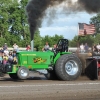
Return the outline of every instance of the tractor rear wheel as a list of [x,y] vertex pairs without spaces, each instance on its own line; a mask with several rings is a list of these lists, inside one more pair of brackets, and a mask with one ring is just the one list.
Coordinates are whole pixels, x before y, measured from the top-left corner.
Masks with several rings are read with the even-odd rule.
[[25,67],[20,67],[17,72],[17,75],[19,79],[27,79],[29,76],[29,70]]
[[18,78],[17,74],[16,73],[12,73],[8,75],[13,79],[17,80]]
[[81,74],[82,70],[82,65],[80,60],[76,55],[72,54],[64,54],[66,55],[62,55],[57,61],[55,67],[55,71],[59,79],[66,81],[74,80],[78,78]]

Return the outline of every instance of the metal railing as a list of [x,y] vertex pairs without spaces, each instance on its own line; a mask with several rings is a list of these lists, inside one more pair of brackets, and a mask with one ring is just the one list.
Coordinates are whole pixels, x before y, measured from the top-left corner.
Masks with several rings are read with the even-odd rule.
[[[75,51],[79,48],[75,47],[70,47],[69,46],[68,51],[73,52],[77,52]],[[19,50],[21,51],[25,51],[26,49],[27,48],[20,47]],[[8,50],[13,50],[13,48],[9,47],[8,46]],[[49,49],[52,50],[52,48]],[[88,49],[91,50],[91,48]],[[1,47],[0,49],[2,49]]]

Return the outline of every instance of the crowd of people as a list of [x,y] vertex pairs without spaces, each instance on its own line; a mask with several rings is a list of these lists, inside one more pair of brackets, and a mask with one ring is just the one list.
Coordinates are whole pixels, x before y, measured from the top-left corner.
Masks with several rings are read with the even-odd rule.
[[100,53],[100,45],[99,42],[96,46],[96,44],[93,45],[92,49],[95,53],[96,52]]
[[80,46],[80,52],[83,53],[88,53],[89,51],[89,47],[87,43],[83,44],[83,42]]
[[[79,47],[79,51],[82,53],[88,53],[89,51],[89,47],[87,43],[83,44],[83,42]],[[49,43],[47,41],[42,49],[43,52],[48,51],[50,48]],[[57,48],[57,45],[55,43],[52,48],[52,51],[55,52]]]
[[[0,64],[2,64],[6,65],[8,63],[17,63],[17,59],[16,54],[19,50],[19,46],[15,43],[14,44],[12,47],[13,47],[13,50],[8,50],[8,48],[7,43],[5,43],[0,50]],[[42,50],[45,51],[49,50],[49,45],[47,41],[46,44]],[[31,51],[31,46],[28,44],[26,47],[26,51]]]
[[[13,46],[12,45],[13,49],[14,50],[10,50],[9,52],[8,47],[6,42],[1,49],[0,52],[0,63],[4,64],[9,63],[13,63],[11,62],[16,63],[17,62],[16,53],[17,52],[19,51],[19,47],[15,42]],[[79,47],[81,53],[88,53],[89,51],[89,47],[87,43],[83,44],[83,42]],[[100,52],[100,45],[99,42],[96,46],[96,44],[93,45],[92,50],[92,51],[96,52]],[[42,49],[43,53],[45,51],[48,51],[50,48],[49,44],[47,41],[46,43]],[[26,51],[31,51],[31,46],[29,45],[26,46]],[[57,46],[55,43],[52,49],[55,53]]]
[[[8,63],[17,63],[17,59],[16,54],[19,50],[19,47],[15,42],[12,47],[13,49],[12,50],[8,50],[8,48],[7,43],[5,43],[0,50],[0,64],[4,64],[4,65]],[[28,44],[26,47],[26,51],[31,51],[31,46]]]
[[[80,52],[83,53],[88,53],[90,51],[89,48],[89,47],[87,43],[83,44],[83,42],[80,46]],[[94,52],[98,52],[99,54],[100,50],[100,44],[98,43],[97,45],[95,44],[92,46],[91,51]]]
[[17,63],[16,51],[17,53],[19,49],[19,48],[17,44],[15,43],[14,42],[13,49],[14,50],[8,50],[8,47],[6,42],[1,49],[0,52],[0,64],[4,64],[4,65],[8,63]]
[[[47,41],[42,49],[43,52],[50,50],[50,47],[48,42]],[[57,44],[54,44],[51,50],[55,53],[57,48]]]
[[[15,42],[12,47],[14,48],[12,50],[8,50],[8,48],[7,43],[5,43],[0,50],[0,64],[4,64],[4,65],[8,63],[17,63],[17,59],[16,54],[19,50],[19,47]],[[26,51],[31,51],[31,46],[28,44],[26,47]]]

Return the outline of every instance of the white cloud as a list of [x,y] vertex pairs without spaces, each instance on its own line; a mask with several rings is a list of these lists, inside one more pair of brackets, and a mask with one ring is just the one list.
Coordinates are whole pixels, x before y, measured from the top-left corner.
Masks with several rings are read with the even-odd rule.
[[44,19],[43,24],[42,22],[42,27],[40,29],[40,35],[43,36],[47,35],[54,36],[56,34],[65,36],[63,37],[69,39],[70,39],[70,40],[74,38],[74,36],[78,34],[78,25],[79,21],[80,23],[84,23],[83,22],[88,24],[90,20],[90,18],[94,16],[95,15],[91,15],[85,12],[79,12],[81,13],[73,14],[72,14],[68,16],[60,14],[56,17],[58,18],[53,19],[53,23],[49,26],[45,23],[47,23],[47,19]]

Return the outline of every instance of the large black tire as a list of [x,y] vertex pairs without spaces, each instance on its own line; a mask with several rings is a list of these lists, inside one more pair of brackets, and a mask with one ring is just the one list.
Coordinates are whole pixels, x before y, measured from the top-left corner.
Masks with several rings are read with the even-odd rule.
[[64,54],[66,55],[62,55],[57,61],[55,67],[55,71],[59,79],[62,80],[66,81],[75,80],[81,75],[82,69],[82,65],[80,60],[76,55],[72,54]]
[[20,67],[17,72],[17,75],[19,79],[27,79],[29,76],[29,70],[25,67]]
[[12,73],[8,75],[10,76],[10,78],[17,80],[18,78],[17,74],[16,73]]
[[58,78],[54,70],[52,71],[48,71],[48,73],[46,74],[44,74],[47,79],[50,80],[58,80]]

